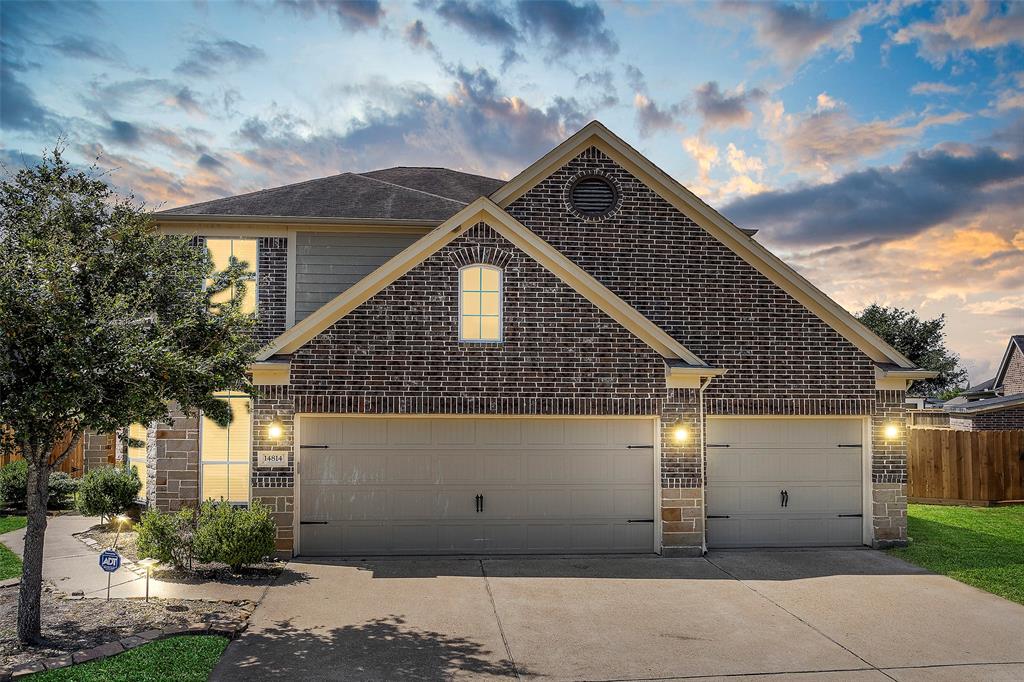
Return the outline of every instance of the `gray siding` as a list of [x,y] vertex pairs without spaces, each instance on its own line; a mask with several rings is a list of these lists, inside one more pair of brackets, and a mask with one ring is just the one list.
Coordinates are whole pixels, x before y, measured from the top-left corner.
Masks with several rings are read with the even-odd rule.
[[347,289],[419,238],[419,234],[320,233],[297,233],[296,252],[296,270],[295,321],[299,321]]

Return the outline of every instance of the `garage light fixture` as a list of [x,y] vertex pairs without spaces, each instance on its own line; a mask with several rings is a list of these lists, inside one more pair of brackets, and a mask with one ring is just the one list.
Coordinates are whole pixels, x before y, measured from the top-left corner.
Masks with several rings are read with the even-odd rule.
[[894,440],[899,436],[900,432],[898,426],[894,423],[890,423],[884,426],[884,437],[888,440]]
[[279,419],[276,419],[270,423],[267,429],[267,435],[270,440],[278,440],[282,438],[284,431],[283,425]]
[[680,443],[686,442],[689,437],[689,432],[685,425],[681,421],[677,421],[672,430],[673,438],[675,442]]

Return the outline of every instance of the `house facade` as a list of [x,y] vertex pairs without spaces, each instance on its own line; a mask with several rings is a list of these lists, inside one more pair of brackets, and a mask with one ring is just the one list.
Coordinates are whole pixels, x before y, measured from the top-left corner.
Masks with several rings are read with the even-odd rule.
[[945,409],[949,416],[949,427],[958,430],[1007,430],[1024,429],[1024,335],[1014,335],[1010,339],[995,376],[968,391],[960,398],[946,403]]
[[699,556],[707,547],[889,545],[906,542],[906,389],[910,381],[931,376],[887,345],[801,276],[596,121],[507,182],[440,169],[402,168],[336,176],[157,213],[157,224],[165,231],[190,235],[218,261],[234,256],[255,264],[253,302],[264,347],[251,371],[258,398],[227,394],[237,418],[225,429],[196,414],[141,428],[145,444],[132,459],[145,463],[145,502],[168,511],[209,498],[245,503],[258,498],[274,510],[281,553],[304,555],[559,553],[651,553]]

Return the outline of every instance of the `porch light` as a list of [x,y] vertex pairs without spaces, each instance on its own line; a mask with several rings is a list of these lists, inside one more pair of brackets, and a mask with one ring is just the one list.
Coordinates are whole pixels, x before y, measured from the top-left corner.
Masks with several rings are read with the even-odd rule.
[[686,441],[689,436],[689,432],[687,428],[681,423],[677,423],[673,429],[673,437],[676,442],[681,443]]
[[899,430],[898,426],[894,423],[888,423],[884,428],[884,437],[888,440],[892,440],[896,439],[899,435]]
[[267,431],[268,439],[275,440],[279,440],[283,435],[284,430],[283,425],[280,421],[276,420],[269,424]]

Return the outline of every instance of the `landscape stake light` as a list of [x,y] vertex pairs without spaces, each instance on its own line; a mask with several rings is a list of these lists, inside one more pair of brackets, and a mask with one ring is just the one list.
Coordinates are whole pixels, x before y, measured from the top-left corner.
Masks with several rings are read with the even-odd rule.
[[117,531],[113,545],[113,547],[116,551],[119,536],[125,524],[130,523],[130,518],[122,513],[118,515],[113,518],[117,525]]
[[142,566],[146,569],[146,577],[145,600],[147,603],[149,599],[149,580],[152,572],[155,566],[159,565],[159,561],[152,558],[143,558],[136,563]]

